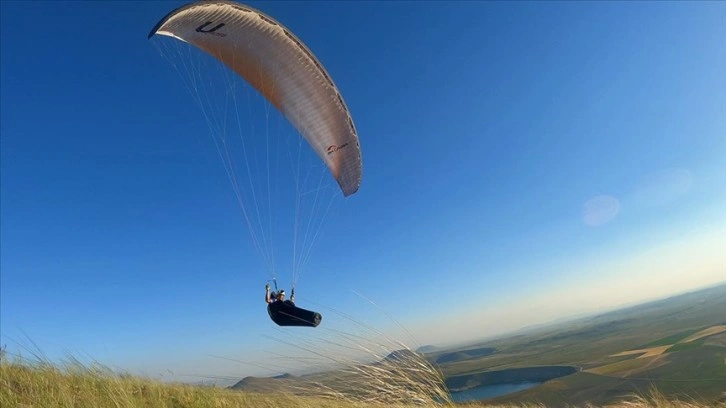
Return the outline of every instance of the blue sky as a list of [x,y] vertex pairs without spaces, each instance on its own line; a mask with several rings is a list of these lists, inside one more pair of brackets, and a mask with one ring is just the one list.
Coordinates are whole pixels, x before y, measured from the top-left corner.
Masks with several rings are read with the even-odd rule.
[[[360,134],[364,176],[358,194],[338,201],[298,284],[298,305],[322,311],[325,320],[315,334],[350,323],[336,311],[396,331],[398,321],[422,344],[462,342],[555,318],[645,300],[726,280],[726,93],[726,3],[495,2],[249,2],[287,26],[314,51],[341,90]],[[267,279],[199,109],[147,33],[162,16],[185,2],[3,2],[1,8],[1,247],[1,342],[16,352],[31,339],[51,357],[86,355],[123,369],[155,375],[167,371],[235,376],[254,374],[257,366],[209,357],[219,355],[246,361],[284,345],[267,338],[271,333],[289,340],[312,333],[280,330],[269,321],[262,298]],[[280,284],[289,289],[290,276],[281,257]],[[279,235],[274,243],[284,248],[291,240]]]

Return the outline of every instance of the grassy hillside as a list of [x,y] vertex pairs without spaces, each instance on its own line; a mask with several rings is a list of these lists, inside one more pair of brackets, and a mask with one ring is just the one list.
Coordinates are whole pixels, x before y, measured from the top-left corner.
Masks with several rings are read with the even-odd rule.
[[[11,361],[3,356],[0,360],[0,407],[16,407],[101,408],[105,407],[196,408],[244,408],[287,407],[304,408],[361,407],[360,403],[351,398],[322,391],[318,396],[302,396],[279,392],[265,393],[242,392],[226,388],[180,384],[168,384],[146,378],[115,373],[100,365],[85,366],[75,361],[56,366],[47,362],[32,362],[18,359]],[[399,405],[374,401],[364,406],[378,407]]]
[[85,367],[79,364],[70,364],[60,368],[45,363],[29,364],[11,363],[4,360],[0,365],[0,407],[38,407],[79,408],[124,407],[177,408],[194,407],[198,408],[239,407],[276,407],[285,406],[308,407],[345,407],[349,405],[322,399],[295,398],[285,395],[269,395],[235,392],[230,390],[210,387],[199,387],[177,384],[173,385],[131,376],[117,375],[102,367]]
[[[269,394],[244,392],[221,388],[174,384],[167,384],[144,378],[117,374],[99,365],[87,367],[76,362],[55,366],[45,362],[10,361],[5,357],[0,357],[0,407],[16,407],[103,408],[109,407],[118,408],[146,407],[155,408],[349,408],[420,408],[453,406],[449,401],[422,400],[396,403],[373,400],[367,401],[354,399],[344,395],[296,396],[278,392]],[[667,399],[657,392],[648,389],[640,395],[634,395],[606,407],[655,408],[704,408],[708,406],[683,400]],[[547,407],[542,403],[522,405],[469,403],[464,406],[473,407],[511,408],[520,407]],[[375,388],[377,384],[360,382],[357,386]],[[617,388],[617,383],[607,385]],[[557,403],[549,406],[564,406]]]

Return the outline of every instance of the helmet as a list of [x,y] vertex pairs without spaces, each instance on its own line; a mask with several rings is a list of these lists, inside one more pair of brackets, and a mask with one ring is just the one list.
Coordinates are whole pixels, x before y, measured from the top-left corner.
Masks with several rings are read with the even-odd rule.
[[279,290],[277,293],[278,297],[280,295],[285,295],[285,291],[283,290]]

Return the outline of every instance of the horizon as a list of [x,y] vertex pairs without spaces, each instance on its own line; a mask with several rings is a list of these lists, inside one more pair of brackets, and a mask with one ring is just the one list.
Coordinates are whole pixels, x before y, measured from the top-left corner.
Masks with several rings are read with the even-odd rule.
[[[342,333],[374,334],[412,346],[455,344],[583,314],[596,314],[726,283],[726,93],[726,57],[722,49],[726,3],[462,3],[442,8],[438,3],[296,2],[243,2],[282,23],[310,48],[328,72],[345,100],[360,138],[363,176],[359,191],[345,199],[321,166],[278,112],[207,65],[182,65],[207,60],[188,56],[181,41],[145,37],[156,22],[186,1],[75,3],[1,2],[0,95],[2,146],[0,154],[0,340],[12,354],[23,351],[23,340],[37,344],[52,360],[79,354],[131,372],[183,381],[191,373],[227,377],[269,373],[281,365],[306,365],[288,342],[324,344]],[[280,193],[247,201],[246,189],[238,195],[225,165],[255,158],[254,153],[236,149],[230,162],[222,161],[210,133],[224,127],[202,113],[175,68],[190,67],[221,81],[219,89],[190,88],[210,93],[236,91],[239,139],[279,141],[282,160],[265,162],[256,181],[249,169],[238,174],[263,185],[271,173]],[[317,329],[281,329],[269,320],[263,300],[264,285],[273,277],[288,293],[295,282],[297,306],[321,312],[323,321]],[[295,196],[327,203],[293,231],[295,209],[285,171],[307,183]],[[222,113],[228,107],[221,99],[209,98]]]
[[[467,339],[461,342],[442,344],[420,344],[413,347],[399,343],[401,337],[406,337],[406,333],[397,337],[387,334],[381,334],[382,337],[371,336],[359,344],[376,344],[382,341],[384,345],[389,346],[398,344],[401,348],[392,348],[381,353],[359,353],[355,359],[344,356],[338,356],[336,361],[328,364],[321,364],[313,366],[300,366],[290,365],[290,370],[275,371],[266,375],[258,374],[251,374],[238,377],[220,378],[224,376],[183,375],[193,377],[198,379],[184,381],[177,378],[167,379],[168,374],[174,375],[169,369],[167,373],[160,373],[156,375],[145,373],[150,377],[165,381],[195,384],[212,384],[224,386],[231,386],[247,378],[271,378],[286,375],[300,376],[312,374],[324,373],[333,370],[348,367],[354,363],[369,363],[383,360],[392,354],[402,351],[416,351],[420,348],[433,347],[434,351],[426,351],[422,353],[435,353],[486,345],[489,342],[501,340],[516,336],[526,336],[543,331],[550,331],[557,327],[565,326],[579,322],[584,319],[591,319],[619,312],[700,292],[726,287],[726,280],[718,283],[684,291],[680,291],[646,300],[594,311],[577,313],[561,316],[553,320],[525,326],[475,339]],[[66,355],[61,360],[49,361],[54,364],[64,361],[69,362],[77,361],[84,362],[86,359],[71,355]],[[34,351],[28,349],[29,353],[36,357],[45,355],[41,348]],[[242,365],[259,366],[257,362],[234,361]],[[104,362],[91,359],[86,362],[92,362],[104,365]],[[310,350],[304,350],[302,357],[312,354]],[[127,371],[122,368],[117,368],[114,372],[123,373]],[[291,361],[301,356],[290,357]],[[312,350],[313,355],[318,351]]]

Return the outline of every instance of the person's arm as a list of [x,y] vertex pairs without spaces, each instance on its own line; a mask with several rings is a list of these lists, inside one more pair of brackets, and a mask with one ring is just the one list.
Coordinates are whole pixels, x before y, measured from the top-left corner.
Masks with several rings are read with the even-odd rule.
[[271,303],[270,292],[270,287],[268,283],[266,286],[266,291],[265,300],[267,304]]

